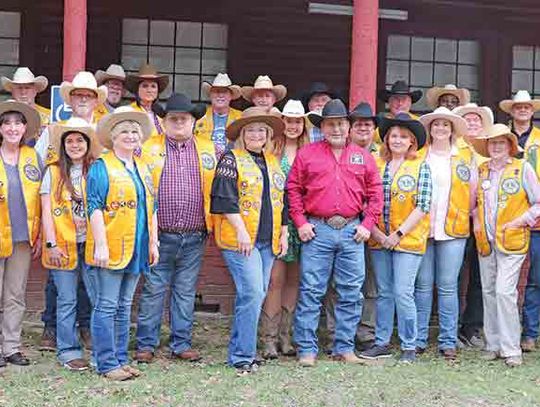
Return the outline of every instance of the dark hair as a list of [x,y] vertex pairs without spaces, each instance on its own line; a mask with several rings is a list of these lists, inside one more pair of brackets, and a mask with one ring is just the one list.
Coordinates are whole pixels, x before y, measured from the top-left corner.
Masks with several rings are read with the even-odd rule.
[[[23,113],[22,113],[18,111],[8,111],[1,114],[0,115],[0,125],[4,124],[5,120],[6,122],[9,116],[15,116],[17,120],[20,120],[23,124],[27,125],[27,120]],[[19,144],[22,145],[24,144],[24,137],[22,137]],[[2,144],[3,138],[2,134],[0,134],[0,145]]]

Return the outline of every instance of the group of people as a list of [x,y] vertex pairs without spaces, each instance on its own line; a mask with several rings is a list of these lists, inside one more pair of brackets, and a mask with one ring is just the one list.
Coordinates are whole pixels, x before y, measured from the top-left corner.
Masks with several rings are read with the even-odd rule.
[[[236,289],[227,363],[241,375],[254,373],[262,363],[256,345],[265,359],[296,355],[301,366],[314,366],[319,350],[317,331],[323,305],[332,342],[329,352],[333,360],[356,364],[391,356],[395,316],[401,351],[400,362],[411,363],[427,349],[434,286],[437,290],[440,355],[454,361],[459,347],[483,347],[486,360],[502,358],[509,367],[522,364],[522,351],[533,351],[538,334],[540,309],[539,224],[540,209],[539,160],[540,131],[533,126],[533,116],[540,104],[524,90],[499,105],[511,118],[510,125],[495,124],[491,108],[470,103],[469,91],[450,85],[430,89],[425,97],[433,111],[418,118],[409,110],[423,96],[401,80],[378,95],[389,106],[388,114],[375,115],[370,105],[364,102],[350,110],[325,83],[314,83],[301,99],[286,100],[287,88],[261,75],[252,86],[236,86],[225,73],[201,85],[211,105],[194,104],[185,94],[173,93],[163,106],[158,102],[170,79],[145,63],[137,73],[126,75],[121,66],[112,64],[106,71],[80,72],[59,89],[72,111],[71,119],[49,124],[50,112],[35,103],[36,95],[47,88],[47,79],[20,67],[11,78],[2,77],[2,85],[14,98],[0,104],[0,366],[30,364],[20,347],[27,275],[32,259],[40,258],[49,271],[41,348],[56,350],[59,363],[72,372],[93,368],[110,380],[128,380],[142,374],[130,361],[128,349],[133,298],[141,274],[144,280],[138,306],[135,359],[139,363],[151,363],[159,346],[165,299],[170,296],[170,358],[194,362],[203,356],[191,345],[196,286],[207,240],[211,235],[220,249]],[[530,267],[521,328],[517,286],[522,264],[530,251]],[[240,96],[254,105],[241,112],[229,104]],[[460,307],[460,281],[467,277],[466,307]],[[120,106],[128,90],[136,98],[132,104]],[[84,356],[84,348],[91,349],[89,362]]]

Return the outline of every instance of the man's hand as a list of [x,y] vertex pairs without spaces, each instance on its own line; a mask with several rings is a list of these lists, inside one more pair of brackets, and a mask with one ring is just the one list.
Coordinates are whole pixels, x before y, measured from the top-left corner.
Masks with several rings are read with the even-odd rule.
[[311,240],[315,237],[315,233],[314,231],[315,225],[314,225],[310,223],[306,223],[299,228],[298,229],[298,233],[301,241],[303,242],[307,242]]
[[356,230],[355,234],[352,238],[358,243],[364,242],[366,241],[370,238],[371,232],[366,228],[362,225],[360,224],[356,226]]

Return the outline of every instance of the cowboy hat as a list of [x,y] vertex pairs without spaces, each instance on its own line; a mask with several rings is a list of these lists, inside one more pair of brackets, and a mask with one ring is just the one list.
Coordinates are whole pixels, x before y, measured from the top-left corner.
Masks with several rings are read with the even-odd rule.
[[25,118],[27,122],[26,127],[26,131],[24,135],[24,140],[28,141],[36,138],[40,129],[41,124],[41,120],[38,111],[31,106],[25,103],[19,102],[11,99],[0,103],[0,115],[10,111],[21,113]]
[[104,149],[96,137],[94,127],[81,118],[72,117],[63,123],[56,123],[51,126],[49,131],[50,137],[50,143],[59,154],[60,150],[60,145],[62,140],[62,136],[67,133],[72,133],[74,132],[86,135],[90,139],[89,152],[93,158],[98,158]]
[[416,138],[418,146],[418,150],[423,147],[426,142],[427,138],[425,128],[419,120],[412,119],[410,115],[406,113],[399,113],[393,118],[382,116],[379,117],[379,130],[383,140],[385,139],[390,128],[396,126],[405,128],[409,130],[413,133]]
[[378,95],[379,99],[387,103],[389,99],[392,95],[407,95],[411,97],[412,103],[416,103],[417,101],[421,99],[423,93],[419,90],[414,91],[410,91],[408,84],[402,80],[398,80],[392,85],[390,90],[386,89],[379,91]]
[[15,84],[34,84],[38,93],[43,92],[47,88],[48,82],[47,78],[44,76],[37,76],[36,78],[29,68],[25,67],[19,67],[15,72],[12,80],[4,76],[1,79],[2,87],[7,91],[11,93],[13,88],[12,85]]
[[114,80],[118,80],[122,82],[126,82],[126,74],[122,66],[115,64],[111,64],[106,71],[98,70],[95,74],[95,78],[98,85],[102,85],[109,80],[113,79]]
[[431,113],[421,116],[419,119],[429,135],[430,131],[431,125],[435,120],[442,119],[447,120],[452,123],[454,137],[461,137],[467,134],[467,125],[465,120],[461,116],[457,115],[445,107],[439,107]]
[[91,72],[83,71],[79,71],[75,76],[72,82],[66,81],[62,82],[60,89],[60,93],[62,98],[65,102],[69,104],[71,92],[77,89],[84,89],[92,91],[96,93],[99,104],[103,103],[107,97],[107,88],[104,86],[98,86],[96,80],[94,76]]
[[102,145],[110,151],[112,147],[111,130],[118,124],[124,121],[135,121],[142,127],[142,137],[141,144],[148,139],[153,131],[153,125],[149,118],[148,114],[144,112],[135,110],[130,106],[122,106],[117,108],[111,113],[103,117],[98,123],[96,133],[99,140]]
[[308,90],[302,95],[302,101],[307,108],[310,100],[314,95],[319,94],[324,94],[328,95],[332,99],[337,98],[337,94],[324,82],[313,82],[310,86]]
[[126,83],[125,85],[128,90],[135,95],[137,95],[140,82],[147,80],[153,80],[157,82],[158,86],[158,92],[161,93],[167,86],[169,82],[169,76],[164,74],[159,74],[156,68],[152,64],[144,63],[139,69],[138,73],[134,74],[129,74],[126,79]]
[[448,94],[453,95],[457,97],[459,101],[459,105],[464,105],[470,102],[470,93],[468,89],[464,88],[458,88],[452,84],[448,84],[443,87],[433,87],[429,89],[426,93],[426,100],[427,106],[431,109],[436,109],[439,105],[439,98],[444,95]]
[[308,116],[305,112],[304,106],[300,100],[289,99],[284,106],[281,115],[285,117],[298,118],[305,118]]
[[333,99],[326,103],[320,115],[319,113],[312,112],[308,113],[308,117],[312,124],[316,127],[320,128],[321,123],[324,119],[333,118],[345,118],[349,119],[347,109],[344,103],[339,99]]
[[169,98],[166,103],[165,110],[164,108],[165,113],[189,113],[197,120],[204,116],[206,109],[205,105],[199,104],[193,104],[190,99],[190,98],[183,94],[179,93],[173,93]]
[[476,152],[485,157],[490,157],[488,150],[488,142],[489,140],[500,136],[504,136],[510,141],[511,145],[510,156],[514,156],[522,150],[518,143],[517,136],[511,131],[509,127],[501,123],[497,123],[492,126],[487,130],[487,134],[483,137],[472,139],[471,142]]
[[360,119],[367,120],[372,120],[377,127],[379,119],[375,116],[369,103],[365,102],[361,102],[349,113],[349,117],[352,123],[353,122]]
[[226,129],[226,135],[229,140],[234,141],[239,137],[242,128],[249,124],[257,122],[261,122],[266,124],[272,128],[274,136],[282,134],[285,126],[279,115],[267,112],[264,108],[253,106],[243,111],[241,117],[230,124]]
[[540,99],[532,99],[528,91],[526,90],[519,90],[513,97],[512,99],[508,99],[502,100],[499,104],[500,109],[504,112],[510,114],[512,109],[512,106],[519,103],[524,104],[528,104],[532,105],[534,111],[540,110]]
[[493,125],[494,121],[493,111],[487,106],[479,106],[475,103],[469,103],[462,106],[456,107],[452,112],[457,115],[463,117],[468,114],[473,113],[478,115],[481,119],[483,128],[486,129]]
[[210,92],[212,88],[225,88],[230,91],[232,96],[232,100],[238,99],[241,95],[241,88],[237,85],[233,85],[231,80],[227,74],[222,73],[218,73],[214,79],[212,83],[205,81],[202,82],[202,89],[204,93],[208,96],[210,96]]
[[252,100],[253,92],[256,90],[270,90],[274,93],[276,98],[276,102],[280,101],[287,95],[287,90],[285,86],[280,84],[274,85],[272,81],[269,76],[265,76],[261,75],[255,81],[254,86],[243,86],[241,89],[241,93],[243,98],[251,102]]

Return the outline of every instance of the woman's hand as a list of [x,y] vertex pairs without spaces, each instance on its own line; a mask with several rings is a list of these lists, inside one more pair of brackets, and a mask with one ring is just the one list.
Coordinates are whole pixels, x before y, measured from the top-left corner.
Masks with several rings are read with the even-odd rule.
[[34,244],[32,247],[32,260],[37,260],[41,256],[42,250],[42,244],[41,237],[38,237],[34,243]]
[[159,243],[153,240],[150,244],[150,266],[152,267],[156,266],[159,261]]
[[95,246],[94,255],[94,261],[97,267],[103,268],[107,268],[109,260],[109,249],[107,245],[105,244],[100,244]]
[[45,248],[48,252],[49,261],[54,267],[59,268],[62,266],[62,261],[63,259],[67,259],[68,257],[61,249],[57,247],[52,247],[54,248]]
[[393,232],[385,239],[383,243],[383,247],[389,250],[393,249],[398,245],[400,241],[400,237],[398,236],[396,232]]
[[512,221],[505,224],[502,227],[503,230],[509,229],[520,228],[524,226],[523,222],[521,218],[522,217],[518,217],[513,220]]
[[237,232],[238,250],[239,252],[247,257],[249,257],[250,256],[253,249],[250,236],[245,228],[240,228]]
[[288,229],[285,225],[282,229],[280,237],[279,246],[279,251],[278,258],[285,257],[288,251],[288,239],[289,235],[288,233]]

